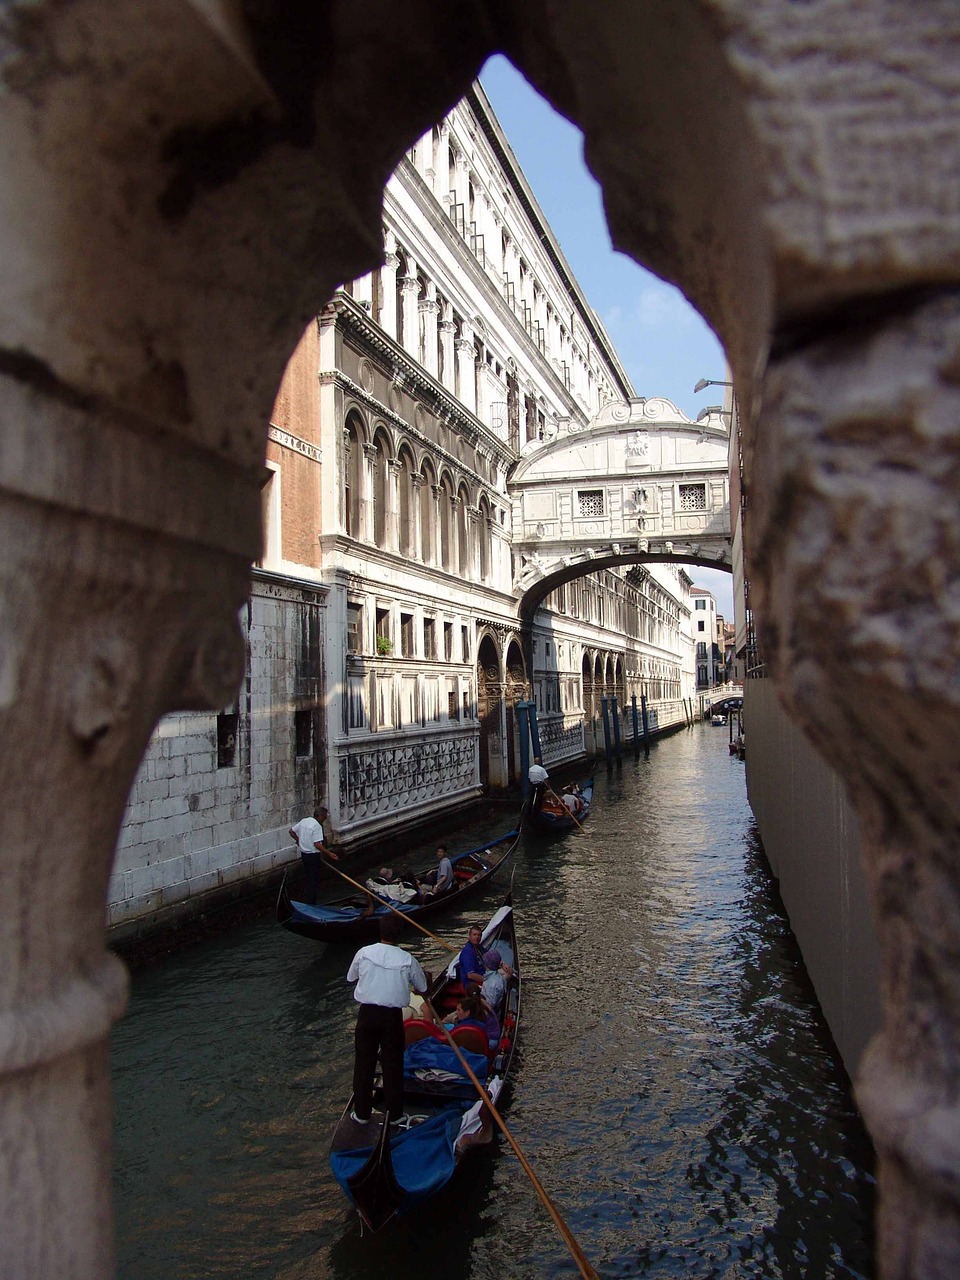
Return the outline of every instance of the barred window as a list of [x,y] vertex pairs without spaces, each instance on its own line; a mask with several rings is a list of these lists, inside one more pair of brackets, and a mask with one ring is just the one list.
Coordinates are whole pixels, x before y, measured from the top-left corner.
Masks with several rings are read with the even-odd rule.
[[706,486],[704,482],[697,484],[679,484],[680,507],[681,511],[706,511]]
[[580,517],[594,517],[603,516],[604,512],[603,490],[586,490],[577,492],[579,512]]

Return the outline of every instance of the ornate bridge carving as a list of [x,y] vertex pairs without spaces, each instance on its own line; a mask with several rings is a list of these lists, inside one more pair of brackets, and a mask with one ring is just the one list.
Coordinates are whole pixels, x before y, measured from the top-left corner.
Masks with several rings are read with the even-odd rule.
[[560,583],[609,565],[653,561],[680,561],[729,569],[731,532],[728,484],[729,425],[725,411],[712,412],[703,422],[693,422],[669,401],[660,398],[608,404],[586,428],[576,432],[574,424],[551,440],[528,443],[509,481],[514,507],[516,570],[514,589],[522,599],[521,612],[529,616],[544,597]]

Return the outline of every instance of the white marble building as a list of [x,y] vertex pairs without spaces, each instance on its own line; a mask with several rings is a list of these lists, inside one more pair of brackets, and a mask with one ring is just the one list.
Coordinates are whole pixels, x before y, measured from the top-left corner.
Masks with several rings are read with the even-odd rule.
[[640,405],[606,333],[581,293],[482,93],[476,89],[402,161],[385,190],[383,267],[341,289],[307,330],[288,367],[272,415],[263,491],[264,545],[244,623],[249,658],[243,693],[219,715],[187,714],[160,723],[132,790],[111,885],[110,922],[121,927],[162,918],[196,897],[271,871],[292,855],[287,826],[322,801],[330,808],[333,838],[347,847],[376,839],[516,781],[519,765],[515,702],[535,697],[545,758],[552,766],[602,748],[601,699],[616,697],[624,738],[631,737],[630,699],[646,697],[652,730],[683,722],[692,712],[694,680],[689,576],[676,564],[617,565],[556,586],[526,622],[519,607],[523,564],[515,549],[517,508],[510,482],[515,470],[562,439],[610,425],[611,406]]

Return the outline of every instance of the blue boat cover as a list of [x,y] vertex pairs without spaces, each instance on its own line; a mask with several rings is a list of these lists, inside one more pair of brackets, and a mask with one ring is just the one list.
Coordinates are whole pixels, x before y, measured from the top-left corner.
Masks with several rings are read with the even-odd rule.
[[[417,1069],[440,1070],[468,1079],[467,1075],[453,1050],[447,1043],[431,1037],[426,1037],[406,1047],[404,1055],[404,1075],[411,1075]],[[489,1068],[487,1056],[460,1049],[466,1061],[482,1083],[486,1079]]]
[[[401,1132],[390,1141],[390,1153],[395,1179],[406,1195],[399,1211],[404,1213],[437,1192],[451,1177],[455,1167],[454,1146],[460,1127],[463,1112],[470,1104],[455,1104],[412,1129]],[[345,1194],[352,1200],[347,1180],[362,1169],[373,1150],[373,1145],[359,1149],[332,1151],[330,1157],[332,1171]]]

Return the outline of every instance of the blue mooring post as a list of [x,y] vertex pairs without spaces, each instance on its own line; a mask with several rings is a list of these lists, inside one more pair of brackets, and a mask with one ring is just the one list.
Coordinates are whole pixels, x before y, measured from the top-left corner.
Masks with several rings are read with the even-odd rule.
[[611,707],[613,731],[614,743],[614,748],[618,761],[622,761],[621,737],[617,695],[611,696]]
[[608,769],[612,766],[611,738],[610,731],[609,705],[607,695],[601,696],[601,705],[603,726],[605,757]]
[[530,755],[529,746],[530,742],[528,709],[530,704],[524,701],[518,701],[515,705],[518,725],[520,760],[521,783],[522,795],[525,801],[529,793],[530,787],[528,774],[530,763]]
[[639,752],[640,740],[640,734],[638,712],[637,698],[634,693],[631,697],[633,733],[633,743],[635,752]]
[[530,733],[532,744],[532,753],[534,757],[540,757],[542,763],[542,753],[537,716],[536,704],[534,700],[527,703],[529,711]]
[[643,740],[645,753],[649,756],[649,724],[646,695],[641,695],[641,711],[643,730]]

